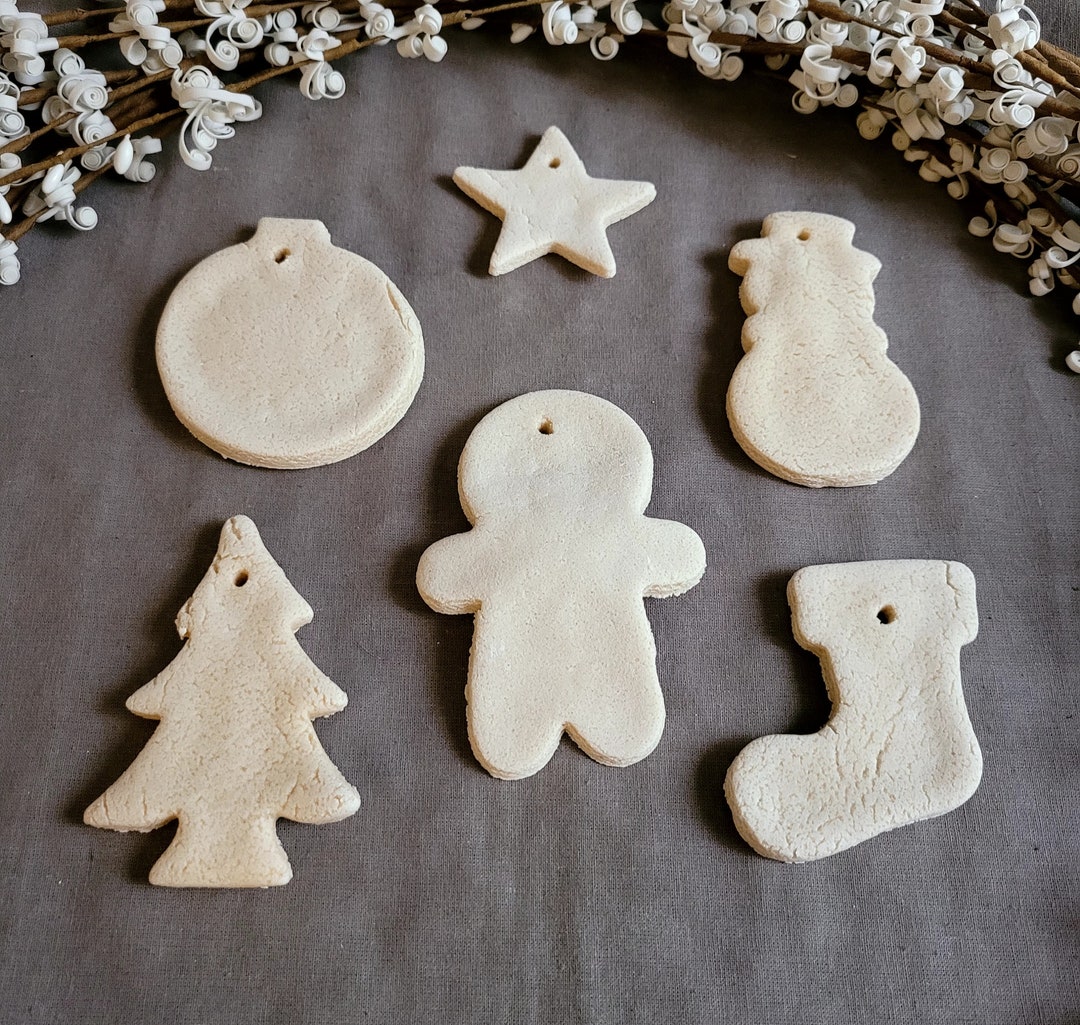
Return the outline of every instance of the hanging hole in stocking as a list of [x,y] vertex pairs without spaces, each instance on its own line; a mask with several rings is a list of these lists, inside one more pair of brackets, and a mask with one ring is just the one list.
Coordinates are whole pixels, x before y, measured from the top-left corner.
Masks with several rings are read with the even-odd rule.
[[890,605],[886,605],[879,610],[877,614],[877,618],[881,624],[886,625],[893,623],[896,618],[896,610]]

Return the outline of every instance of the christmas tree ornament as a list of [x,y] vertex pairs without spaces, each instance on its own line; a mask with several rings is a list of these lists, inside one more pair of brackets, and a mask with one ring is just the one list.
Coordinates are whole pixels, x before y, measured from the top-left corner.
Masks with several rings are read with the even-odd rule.
[[382,270],[362,257],[334,246],[322,222],[263,218],[250,241],[221,250],[199,263],[179,282],[164,310],[157,333],[157,364],[166,393],[178,418],[201,442],[228,458],[256,466],[290,469],[317,466],[348,458],[373,444],[395,426],[411,405],[424,373],[424,347],[420,325],[409,304]]
[[624,411],[601,398],[573,391],[546,391],[519,396],[492,411],[473,430],[460,457],[458,479],[461,503],[473,529],[435,542],[422,556],[417,573],[418,591],[434,610],[449,614],[474,613],[475,621],[466,692],[469,736],[476,757],[493,776],[512,780],[534,774],[549,761],[565,731],[592,759],[623,767],[646,757],[659,742],[666,715],[655,664],[655,643],[641,598],[674,596],[693,588],[705,571],[705,551],[698,535],[682,523],[645,517],[652,489],[653,458],[646,435]]
[[646,207],[655,197],[655,187],[647,182],[591,178],[568,140],[557,127],[549,127],[523,168],[516,170],[491,170],[469,167],[457,167],[452,178],[458,187],[485,209],[502,219],[503,226],[488,267],[491,275],[502,275],[551,252],[600,277],[611,278],[617,269],[606,234],[607,227]]
[[971,798],[981,779],[982,755],[969,719],[961,687],[960,648],[976,637],[978,626],[974,579],[968,567],[953,561],[895,560],[807,567],[794,574],[787,589],[797,643],[819,656],[833,709],[829,722],[814,735],[771,735],[754,740],[733,760],[724,789],[740,835],[761,855],[786,862],[804,862],[834,854],[888,830],[949,812]]
[[742,241],[731,249],[729,267],[744,278],[739,294],[747,317],[741,338],[745,354],[733,374],[727,394],[727,413],[734,436],[751,459],[775,476],[810,487],[848,487],[875,483],[893,472],[912,449],[920,426],[919,403],[911,383],[886,355],[887,337],[873,321],[874,300],[873,283],[882,265],[874,256],[853,248],[854,224],[841,218],[821,213],[783,212],[766,217],[760,239]]
[[293,870],[274,829],[278,817],[306,823],[334,823],[355,813],[361,799],[325,753],[311,721],[344,709],[348,698],[305,654],[293,634],[314,615],[263,545],[253,521],[240,515],[225,522],[214,563],[175,621],[185,645],[170,666],[127,699],[127,708],[136,715],[160,721],[150,740],[123,775],[84,812],[88,825],[122,831],[150,831],[178,819],[176,837],[149,873],[151,884],[178,887],[265,887],[289,882]]

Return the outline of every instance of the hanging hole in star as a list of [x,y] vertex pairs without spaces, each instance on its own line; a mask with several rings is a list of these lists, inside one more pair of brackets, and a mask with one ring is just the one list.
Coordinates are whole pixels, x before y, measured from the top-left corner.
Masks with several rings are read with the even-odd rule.
[[811,238],[809,229],[804,229],[799,232],[797,238],[801,241],[807,241]]
[[549,167],[553,169],[559,168],[561,164],[560,158],[554,156],[549,162]]
[[554,430],[552,421],[549,418],[545,418],[540,424],[538,428],[539,432],[544,435],[552,435]]
[[237,587],[241,587],[245,586],[249,579],[249,573],[245,570],[241,570],[236,576],[234,580],[234,585]]
[[291,250],[287,247],[279,250],[275,255],[274,259],[277,264],[283,263],[291,254]]
[[893,623],[896,618],[896,611],[894,607],[890,605],[886,605],[879,610],[877,614],[877,618],[882,625],[887,625]]

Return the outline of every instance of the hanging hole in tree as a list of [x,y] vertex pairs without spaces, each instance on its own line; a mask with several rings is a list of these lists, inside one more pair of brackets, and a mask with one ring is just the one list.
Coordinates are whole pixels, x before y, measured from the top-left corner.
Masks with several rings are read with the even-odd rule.
[[561,158],[555,157],[550,160],[549,165],[550,168],[555,169],[559,168],[561,164]]
[[249,574],[247,570],[242,570],[235,576],[234,583],[236,587],[242,587],[249,581]]
[[286,247],[279,250],[275,255],[274,259],[277,264],[282,264],[291,254],[291,250]]
[[797,238],[801,241],[807,241],[811,238],[809,229],[804,229],[799,232]]
[[545,418],[540,424],[538,429],[540,434],[547,435],[551,435],[554,431],[552,420]]
[[886,605],[879,610],[877,614],[877,618],[881,624],[886,625],[890,624],[896,620],[896,611],[892,605]]

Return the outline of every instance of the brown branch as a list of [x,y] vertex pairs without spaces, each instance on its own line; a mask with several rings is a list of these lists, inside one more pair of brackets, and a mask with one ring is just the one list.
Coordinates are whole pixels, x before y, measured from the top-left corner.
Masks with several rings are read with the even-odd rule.
[[108,136],[102,138],[93,143],[70,147],[50,157],[25,166],[0,178],[0,187],[10,184],[40,171],[46,171],[53,166],[65,163],[82,155],[98,146],[120,139],[127,135],[146,130],[156,125],[185,113],[181,108],[174,108],[144,117],[127,125]]
[[1021,66],[1035,76],[1041,78],[1060,91],[1068,92],[1080,100],[1080,85],[1076,85],[1052,68],[1049,64],[1041,62],[1027,52],[1020,52],[1016,56]]
[[973,25],[953,15],[946,10],[936,16],[942,23],[961,30],[965,34],[969,35],[981,41],[992,48],[996,47],[992,39]]
[[806,9],[820,17],[837,22],[858,24],[891,36],[899,39],[903,34],[874,22],[849,13],[836,4],[822,0],[808,0]]
[[[45,208],[35,214],[26,217],[12,228],[3,233],[3,237],[12,242],[16,242],[26,234],[44,215],[49,208]],[[110,165],[106,165],[91,172],[84,173],[72,186],[74,192],[77,196],[109,169]]]
[[[75,116],[75,111],[70,111],[38,129],[15,139],[0,148],[0,154],[21,152],[36,141],[71,121]],[[11,174],[0,180],[0,188],[12,178]]]
[[[55,83],[49,83],[33,88],[24,90],[19,94],[18,103],[20,107],[31,107],[39,105],[55,93]],[[143,77],[139,69],[135,68],[107,71],[102,73],[107,85],[124,84]]]
[[1080,85],[1080,58],[1042,39],[1036,47],[1036,51],[1048,61],[1061,74],[1075,84]]
[[973,0],[959,0],[957,1],[969,10],[971,16],[980,24],[987,24],[989,21],[989,16],[981,6]]
[[107,16],[123,15],[126,11],[126,7],[112,7],[114,8],[91,9],[78,8],[45,14],[42,19],[46,26],[63,25],[79,23]]

